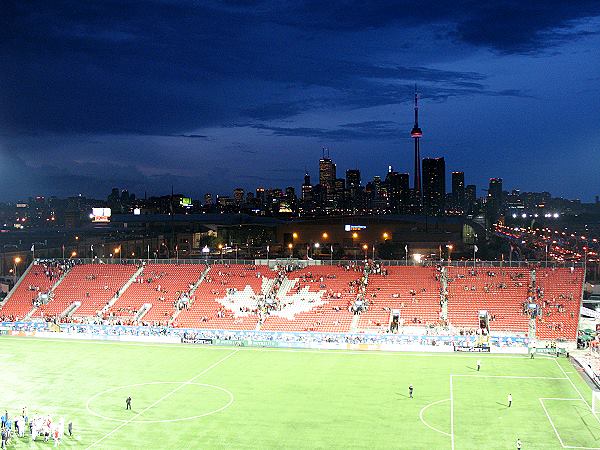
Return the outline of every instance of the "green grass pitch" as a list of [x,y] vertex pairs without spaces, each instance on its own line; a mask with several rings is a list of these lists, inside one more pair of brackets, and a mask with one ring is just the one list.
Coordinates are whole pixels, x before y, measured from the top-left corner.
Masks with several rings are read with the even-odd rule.
[[[74,437],[63,439],[62,448],[271,449],[350,449],[354,448],[459,449],[514,449],[516,438],[522,439],[524,449],[600,448],[600,421],[590,412],[591,390],[567,359],[498,355],[390,353],[264,349],[178,345],[155,345],[0,337],[0,409],[14,416],[26,404],[31,416],[37,413],[74,421]],[[29,437],[13,439],[9,448],[52,448],[52,442],[31,442]],[[125,397],[133,398],[133,410],[125,411]],[[414,384],[415,399],[408,398],[408,385]],[[513,394],[513,407],[507,408],[507,394]],[[482,371],[476,372],[477,358],[482,360]]]

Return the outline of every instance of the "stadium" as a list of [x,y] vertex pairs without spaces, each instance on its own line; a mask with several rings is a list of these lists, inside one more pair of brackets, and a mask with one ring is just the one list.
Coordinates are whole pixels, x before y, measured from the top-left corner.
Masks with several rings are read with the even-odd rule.
[[585,349],[577,349],[585,269],[578,264],[477,262],[409,263],[381,261],[320,261],[289,259],[241,261],[217,260],[95,260],[33,260],[0,306],[0,357],[3,388],[0,403],[9,448],[45,448],[54,445],[76,448],[141,448],[152,444],[160,448],[318,448],[513,449],[518,439],[524,449],[600,448],[600,420],[596,403],[597,361],[594,342]]

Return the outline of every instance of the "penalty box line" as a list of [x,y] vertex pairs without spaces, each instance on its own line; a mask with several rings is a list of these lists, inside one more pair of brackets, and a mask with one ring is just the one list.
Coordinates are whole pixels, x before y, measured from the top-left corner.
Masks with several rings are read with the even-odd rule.
[[518,379],[537,379],[558,380],[565,380],[569,378],[565,377],[555,377],[533,376],[512,376],[490,375],[466,374],[450,374],[451,378],[454,377],[465,377],[488,378],[495,378]]
[[544,400],[557,401],[583,401],[586,403],[582,398],[554,398],[548,397],[546,398],[540,398],[538,399],[553,430],[562,447],[570,449],[595,450],[600,450],[600,447],[595,447],[573,446],[565,445],[561,437],[544,404]]
[[453,383],[453,377],[464,377],[487,378],[495,378],[518,379],[530,379],[563,380],[570,379],[567,377],[552,377],[530,376],[515,376],[491,375],[469,374],[450,374],[450,412],[451,416],[450,418],[451,430],[450,434],[451,440],[451,446],[452,450],[454,450],[455,446],[454,425],[454,406]]
[[86,450],[91,448],[100,443],[113,434],[143,414],[174,394],[182,388],[191,384],[198,378],[240,351],[236,349],[208,367],[187,381],[181,384],[176,388],[164,395],[153,403],[126,421],[121,424],[87,447]]

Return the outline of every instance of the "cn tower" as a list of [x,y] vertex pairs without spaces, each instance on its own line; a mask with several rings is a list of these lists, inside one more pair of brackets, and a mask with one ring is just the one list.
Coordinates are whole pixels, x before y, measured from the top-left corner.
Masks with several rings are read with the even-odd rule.
[[414,140],[414,195],[417,205],[421,205],[422,192],[421,185],[421,171],[420,148],[420,139],[422,136],[422,131],[418,123],[418,94],[415,86],[414,105],[414,125],[411,131],[411,136]]

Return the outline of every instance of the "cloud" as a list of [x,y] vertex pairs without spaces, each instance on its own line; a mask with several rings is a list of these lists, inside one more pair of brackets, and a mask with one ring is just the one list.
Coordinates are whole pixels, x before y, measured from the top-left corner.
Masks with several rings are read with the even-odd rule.
[[[397,122],[409,118],[415,82],[425,102],[438,103],[431,111],[428,139],[435,139],[444,147],[461,132],[455,120],[458,110],[480,120],[477,135],[469,139],[471,161],[477,158],[478,147],[509,155],[511,146],[533,149],[544,132],[532,133],[528,142],[514,143],[523,133],[501,142],[483,137],[498,125],[517,127],[515,111],[534,97],[536,105],[529,109],[528,123],[554,123],[548,135],[571,134],[571,129],[561,130],[551,116],[548,98],[555,98],[560,112],[571,111],[565,85],[578,84],[579,91],[588,93],[579,115],[581,123],[593,114],[597,99],[593,77],[598,72],[596,47],[585,42],[597,42],[600,2],[587,0],[534,2],[457,0],[452,2],[432,1],[212,0],[201,2],[166,0],[112,0],[93,2],[66,0],[20,2],[11,0],[0,3],[0,148],[21,160],[1,167],[3,195],[25,193],[84,191],[103,193],[111,184],[151,190],[167,179],[177,178],[192,191],[204,190],[203,183],[228,192],[239,174],[262,177],[273,165],[306,165],[299,159],[310,152],[315,140],[344,142],[344,153],[361,155],[365,146],[382,142],[381,149],[392,140],[406,139],[406,124]],[[591,124],[572,132],[591,141],[587,134]],[[558,59],[563,44],[570,44],[568,57]],[[434,137],[434,125],[445,131]],[[531,64],[534,55],[540,64]]]
[[208,136],[206,135],[192,134],[181,134],[179,135],[173,135],[173,137],[178,137],[196,139],[208,139]]
[[[0,74],[3,89],[0,93],[0,131],[14,134],[31,132],[140,134],[151,135],[186,135],[190,130],[236,122],[244,117],[262,121],[291,117],[316,109],[357,108],[409,101],[413,84],[430,85],[429,90],[446,91],[459,95],[486,91],[486,74],[396,63],[389,55],[378,55],[359,48],[358,42],[376,42],[369,32],[374,27],[408,22],[407,18],[420,16],[417,24],[425,23],[427,16],[412,4],[398,5],[392,2],[290,2],[283,7],[267,2],[200,3],[155,1],[144,5],[132,1],[95,3],[60,1],[52,2],[9,3],[5,16],[6,26],[0,30],[0,56],[6,61]],[[457,33],[464,40],[475,43],[476,37],[470,18],[483,11],[458,3],[453,9],[438,5],[422,8],[432,13],[430,23],[444,21],[452,24],[462,17]],[[330,24],[340,30],[363,31],[361,36],[348,36],[346,42],[327,31],[307,31],[305,27],[322,28],[318,24]],[[481,37],[483,43],[491,38]]]
[[321,140],[336,141],[361,140],[382,139],[400,139],[406,137],[408,128],[407,124],[400,129],[395,122],[389,121],[364,121],[366,122],[342,124],[338,127],[330,129],[307,127],[281,127],[262,124],[257,124],[251,125],[252,128],[263,131],[267,131],[276,136],[317,138]]
[[600,4],[594,0],[578,0],[566,2],[561,0],[550,0],[542,2],[519,2],[512,0],[499,0],[492,2],[474,2],[470,0],[459,0],[451,2],[437,0],[364,2],[360,0],[348,0],[341,2],[323,2],[318,0],[297,3],[291,14],[283,16],[282,22],[298,27],[332,31],[363,31],[387,27],[414,27],[441,25],[445,27],[447,35],[451,35],[461,42],[480,47],[487,47],[505,53],[526,53],[539,52],[562,43],[589,34],[589,30],[572,32],[571,29],[587,19],[600,16]]

